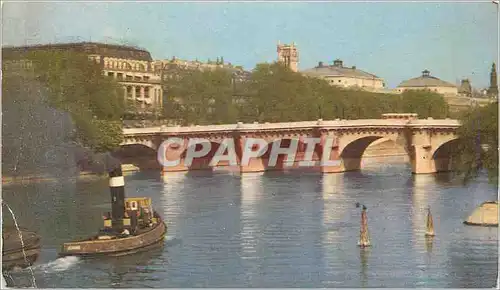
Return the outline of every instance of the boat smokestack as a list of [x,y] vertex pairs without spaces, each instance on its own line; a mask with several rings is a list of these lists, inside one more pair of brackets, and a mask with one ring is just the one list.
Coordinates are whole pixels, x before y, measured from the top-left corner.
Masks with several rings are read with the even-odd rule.
[[112,212],[111,211],[112,224],[112,228],[117,232],[121,232],[123,229],[123,222],[125,207],[125,201],[124,178],[122,172],[121,165],[112,169],[109,173],[109,184],[111,196]]
[[425,236],[430,237],[436,236],[435,235],[433,223],[433,220],[430,208],[430,206],[428,206],[428,210],[426,224],[426,231]]
[[368,232],[367,217],[366,210],[367,208],[363,204],[361,219],[360,240],[359,238],[358,246],[363,247],[367,247],[371,246],[370,243]]

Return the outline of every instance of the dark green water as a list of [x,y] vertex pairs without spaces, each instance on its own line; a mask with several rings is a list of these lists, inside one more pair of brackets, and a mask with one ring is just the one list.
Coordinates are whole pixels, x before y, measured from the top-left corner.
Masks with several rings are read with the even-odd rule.
[[[87,182],[64,181],[4,187],[2,194],[17,215],[20,225],[39,232],[43,239],[43,252],[34,270],[38,287],[339,287],[494,287],[498,270],[498,228],[469,227],[461,223],[481,202],[497,199],[497,192],[483,178],[466,187],[452,181],[445,175],[427,175],[413,176],[405,165],[388,166],[369,166],[361,172],[323,175],[319,174],[282,173],[248,174],[242,176],[220,173],[172,174],[163,179],[155,172],[130,175],[126,177],[127,196],[152,196],[156,208],[167,220],[169,232],[164,247],[145,254],[109,259],[83,260],[72,257],[57,259],[56,255],[60,245],[65,241],[90,235],[101,225],[101,214],[110,208],[107,180]],[[368,221],[372,247],[364,250],[357,248],[361,210],[354,206],[357,201],[368,207]],[[429,241],[424,238],[427,205],[432,207],[436,237]],[[29,286],[29,270],[10,274],[16,286]]]

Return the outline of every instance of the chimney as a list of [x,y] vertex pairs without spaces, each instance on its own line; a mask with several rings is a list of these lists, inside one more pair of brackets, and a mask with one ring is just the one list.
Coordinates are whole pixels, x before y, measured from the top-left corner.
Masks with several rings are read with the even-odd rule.
[[335,61],[334,59],[333,65],[337,67],[343,67],[343,63],[342,60],[338,59],[336,59]]
[[112,210],[111,214],[112,222],[112,228],[117,232],[121,232],[123,229],[123,222],[125,207],[125,201],[124,178],[122,172],[121,166],[116,166],[118,167],[109,172],[109,184],[111,196],[111,200]]
[[322,61],[321,60],[318,64],[319,69],[320,68],[324,67],[324,65]]

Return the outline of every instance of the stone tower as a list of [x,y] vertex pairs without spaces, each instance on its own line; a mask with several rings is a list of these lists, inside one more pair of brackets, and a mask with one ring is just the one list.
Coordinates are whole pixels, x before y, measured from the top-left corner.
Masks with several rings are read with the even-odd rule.
[[496,66],[494,62],[492,65],[490,76],[490,86],[488,90],[488,95],[494,97],[498,96],[498,84],[497,79]]
[[281,44],[278,42],[277,50],[278,56],[278,62],[282,63],[287,67],[289,67],[292,71],[297,72],[298,70],[298,59],[299,59],[297,47],[296,47],[295,43],[290,44],[292,45],[285,44]]
[[461,84],[458,90],[458,93],[463,96],[467,97],[471,97],[472,95],[472,88],[469,79],[463,79],[461,82]]

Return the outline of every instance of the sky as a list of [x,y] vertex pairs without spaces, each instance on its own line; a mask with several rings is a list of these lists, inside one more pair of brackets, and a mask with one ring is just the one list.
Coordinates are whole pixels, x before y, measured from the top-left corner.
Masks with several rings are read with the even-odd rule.
[[433,75],[451,83],[457,83],[463,78],[469,78],[473,86],[479,88],[488,87],[492,62],[498,60],[498,17],[496,5],[488,1],[480,3],[434,2],[394,2],[359,2],[355,3],[335,2],[213,2],[209,3],[193,2],[53,2],[47,3],[3,2],[3,45],[17,45],[64,42],[85,41],[130,44],[146,48],[154,59],[169,59],[174,56],[183,59],[204,61],[222,56],[225,61],[251,70],[258,63],[275,61],[277,57],[276,47],[278,42],[285,43],[295,42],[299,50],[299,69],[303,70],[316,66],[319,61],[331,63],[338,58],[343,60],[345,66],[354,66],[383,78],[389,88],[394,88],[404,80],[419,76],[425,68]]

